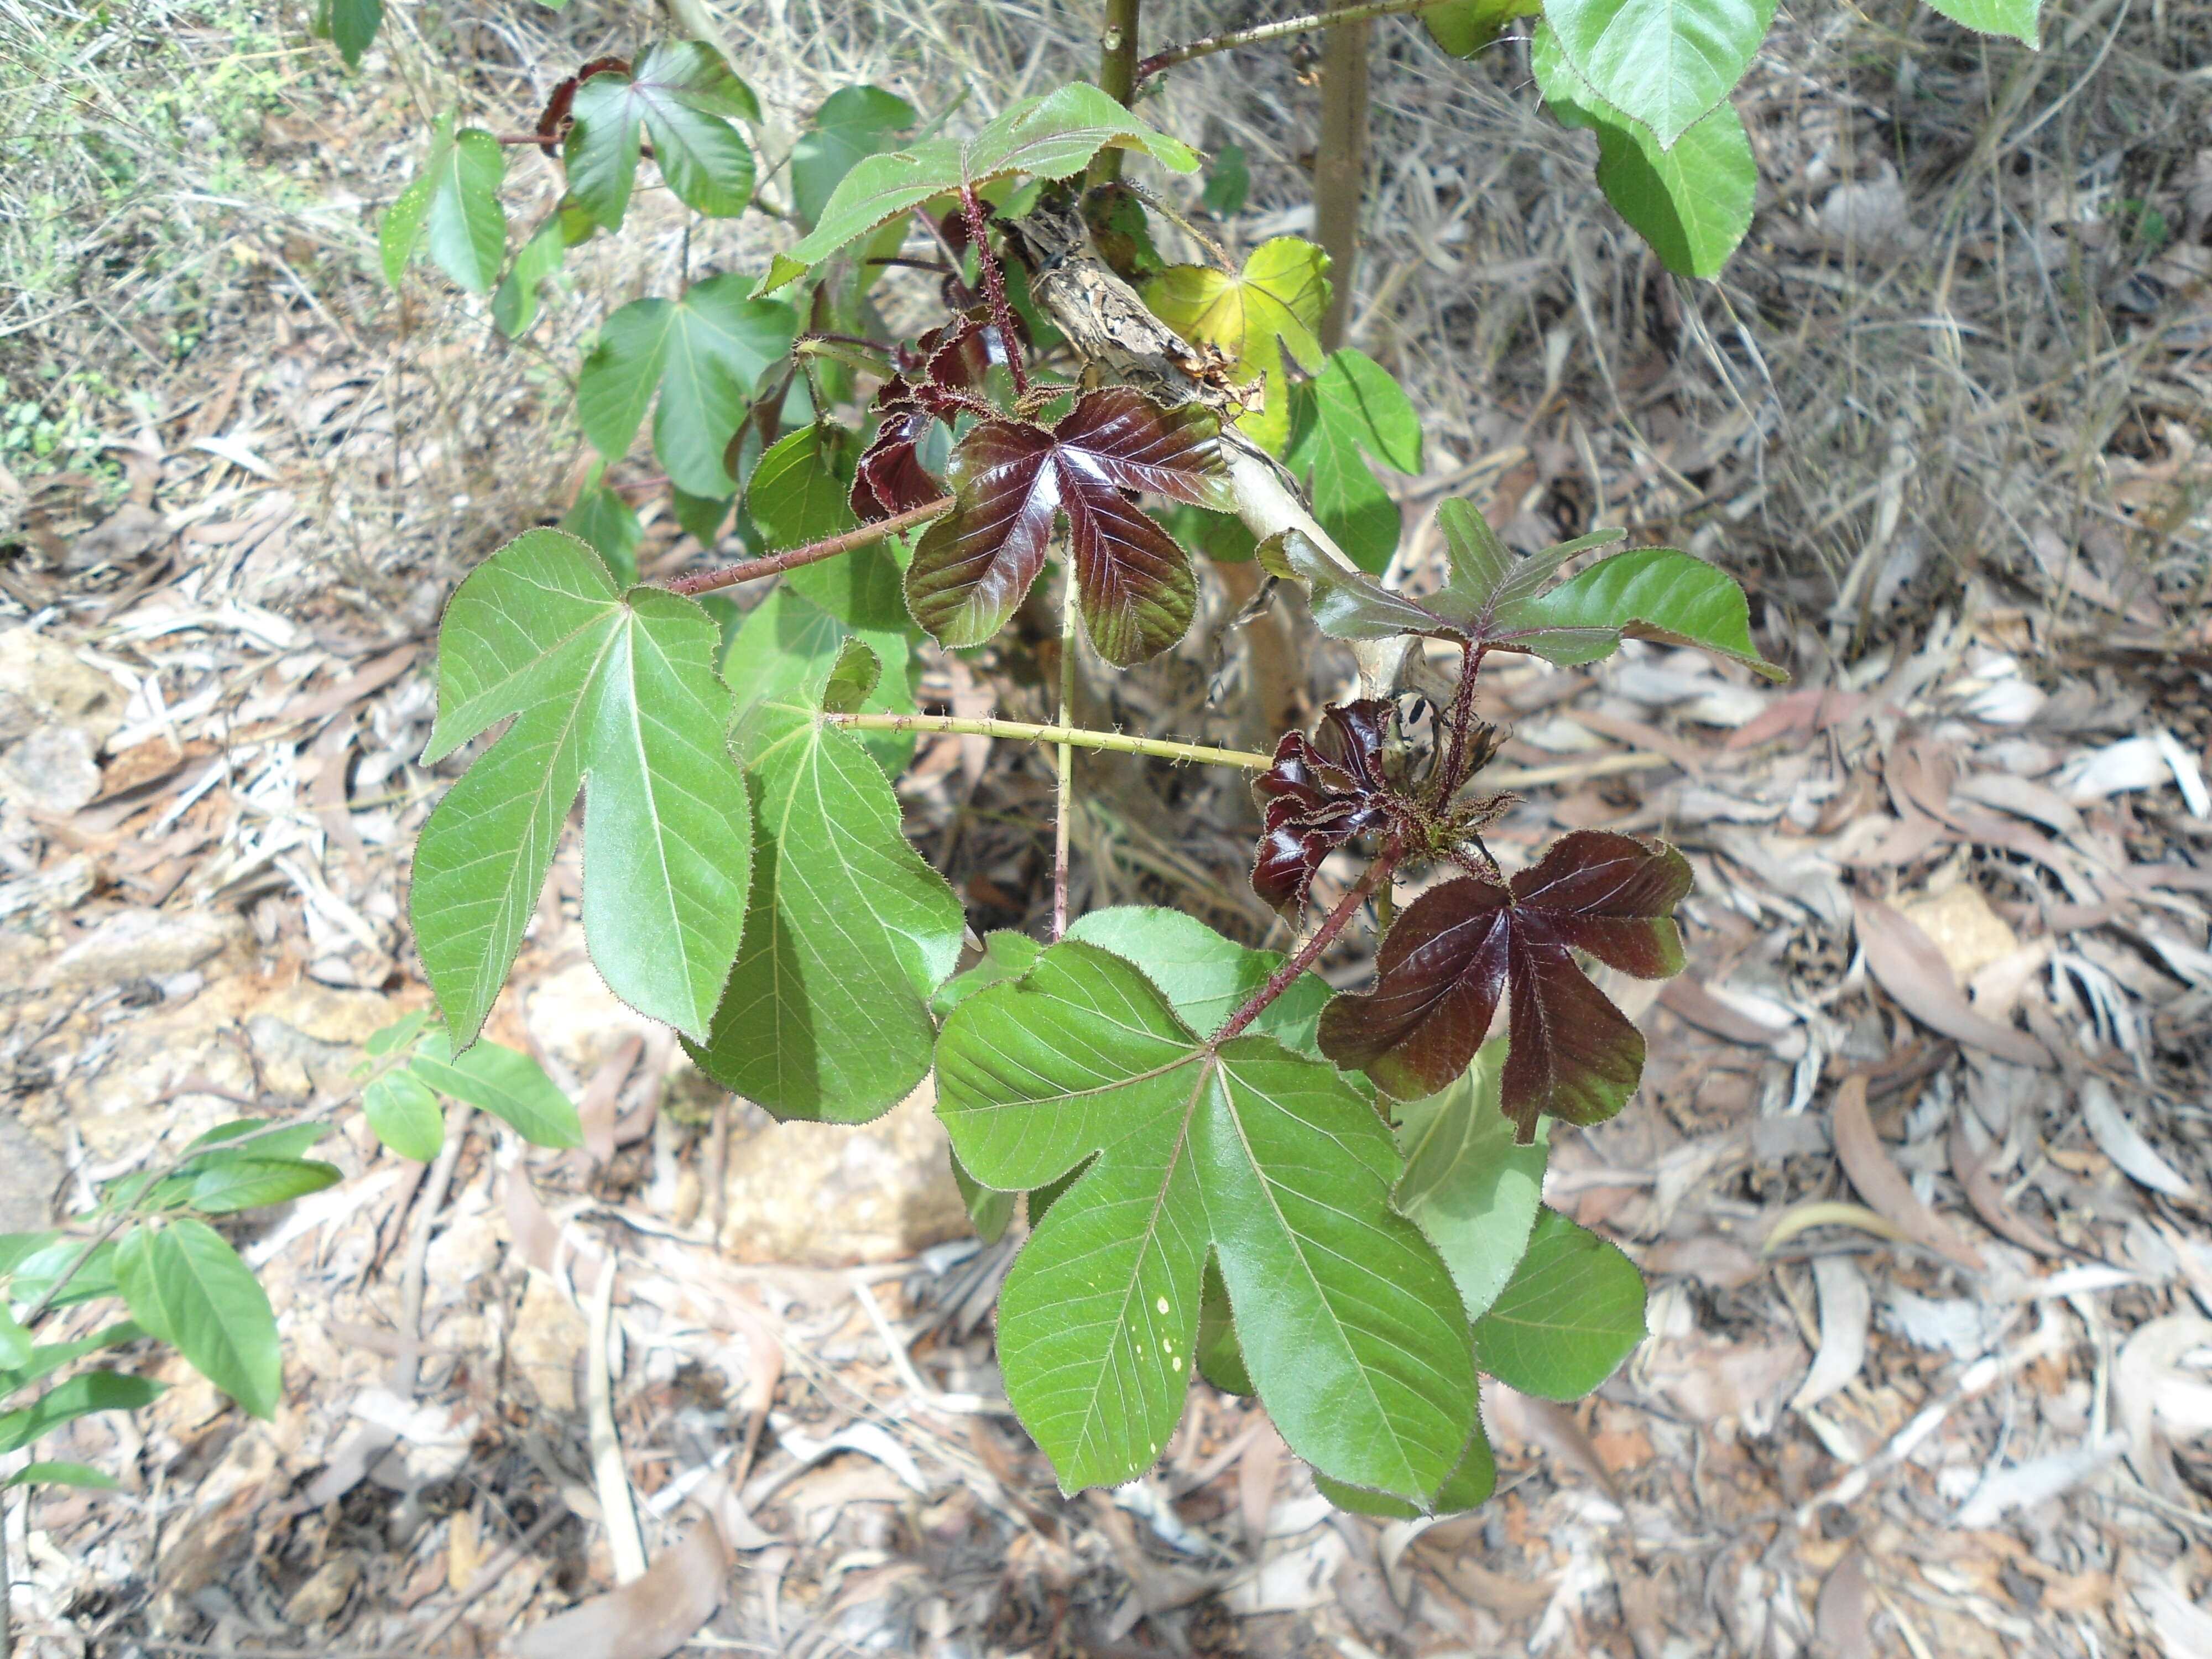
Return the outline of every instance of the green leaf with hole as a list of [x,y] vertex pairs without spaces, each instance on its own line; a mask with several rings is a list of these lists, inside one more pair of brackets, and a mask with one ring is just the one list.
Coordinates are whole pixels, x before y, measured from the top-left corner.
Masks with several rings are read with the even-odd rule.
[[378,233],[382,268],[391,287],[398,288],[405,268],[419,247],[426,244],[431,258],[458,285],[471,292],[487,292],[497,279],[505,254],[507,221],[498,195],[506,169],[505,152],[490,133],[474,128],[456,131],[451,116],[440,116],[434,120],[431,148],[423,169],[387,210]]
[[282,1351],[273,1311],[252,1272],[222,1236],[201,1221],[181,1218],[132,1228],[117,1243],[117,1280],[134,1321],[149,1333],[174,1346],[197,1370],[253,1416],[272,1418],[282,1392]]
[[2040,0],[1927,0],[1933,9],[1964,27],[1984,33],[2002,35],[2019,40],[2032,49],[2038,48]]
[[420,1079],[405,1071],[396,1071],[371,1081],[363,1093],[363,1111],[371,1129],[382,1144],[401,1157],[426,1164],[436,1158],[443,1146],[444,1116],[431,1090]]
[[1503,1112],[1501,1098],[1506,1041],[1502,1036],[1484,1044],[1470,1069],[1442,1093],[1396,1107],[1400,1143],[1406,1164],[1395,1195],[1397,1206],[1435,1243],[1450,1269],[1470,1319],[1480,1318],[1507,1285],[1528,1244],[1537,1214],[1547,1152],[1548,1121],[1539,1125],[1537,1142],[1526,1147],[1515,1144],[1515,1124]]
[[119,1481],[114,1477],[82,1463],[60,1461],[31,1462],[2,1484],[9,1488],[30,1486],[59,1486],[96,1490],[112,1490],[119,1487]]
[[1208,1248],[1218,1253],[1246,1367],[1261,1401],[1293,1451],[1339,1480],[1426,1501],[1456,1467],[1474,1421],[1474,1380],[1466,1321],[1444,1264],[1389,1200],[1400,1164],[1387,1127],[1334,1067],[1291,1053],[1271,1037],[1247,1033],[1217,1047],[1200,1037],[1136,966],[1095,945],[1069,939],[1045,951],[1028,975],[974,995],[947,1019],[938,1050],[939,1111],[975,1178],[1000,1191],[1039,1187],[1095,1158],[1037,1226],[1007,1279],[1000,1304],[1000,1353],[1011,1403],[1053,1462],[1064,1490],[1128,1481],[1157,1459],[1181,1415],[1197,1340]]
[[[853,631],[787,586],[778,586],[747,613],[726,649],[721,669],[740,715],[763,700],[793,700],[805,706],[818,706],[843,644]],[[875,686],[860,705],[865,712],[911,714],[916,710],[906,636],[902,633],[862,631],[856,636],[876,654],[881,672]],[[888,776],[896,778],[913,756],[916,739],[911,732],[870,731],[854,734]]]
[[1542,10],[1571,70],[1599,99],[1652,131],[1658,147],[1669,150],[1686,131],[1723,101],[1745,72],[1773,20],[1775,0],[1547,0]]
[[[852,434],[838,427],[814,423],[786,435],[763,454],[753,471],[745,495],[745,508],[771,551],[781,551],[830,538],[859,527],[848,500],[858,447]],[[902,632],[909,623],[903,588],[903,568],[885,540],[788,571],[784,580],[806,599],[856,629]]]
[[897,135],[912,128],[919,119],[918,112],[904,100],[878,88],[862,86],[842,88],[824,101],[793,147],[789,165],[793,209],[803,223],[810,227],[819,222],[836,187],[860,160],[893,148]]
[[1153,131],[1097,87],[1074,82],[1048,94],[1020,100],[1009,106],[969,139],[931,138],[859,160],[833,189],[812,231],[787,254],[778,254],[755,292],[764,295],[783,286],[872,230],[933,198],[1021,173],[1048,179],[1066,179],[1083,171],[1101,149],[1112,147],[1146,153],[1176,172],[1194,171],[1198,157],[1187,145]]
[[663,179],[680,202],[707,216],[735,217],[750,205],[756,173],[752,151],[731,122],[760,119],[755,95],[714,47],[702,41],[662,41],[649,47],[628,74],[609,70],[590,76],[576,88],[573,105],[574,122],[563,144],[569,196],[610,232],[622,228],[643,142],[649,139]]
[[1189,343],[1212,345],[1230,355],[1232,374],[1239,382],[1264,378],[1264,402],[1260,409],[1239,417],[1238,428],[1273,453],[1281,453],[1291,435],[1294,415],[1285,359],[1308,374],[1321,368],[1325,354],[1316,331],[1331,298],[1328,256],[1312,243],[1285,236],[1262,243],[1235,276],[1210,266],[1171,266],[1146,285],[1142,295],[1149,308]]
[[1402,532],[1400,508],[1374,474],[1369,458],[1409,475],[1421,471],[1422,434],[1418,414],[1393,377],[1362,353],[1346,349],[1330,354],[1317,376],[1297,388],[1291,400],[1291,431],[1284,464],[1309,489],[1316,519],[1362,570],[1378,573],[1387,567]]
[[582,912],[592,958],[611,991],[642,1013],[696,1036],[705,1033],[738,945],[749,875],[750,815],[743,779],[724,741],[731,698],[713,669],[720,629],[696,603],[659,589],[617,590],[603,560],[580,540],[556,530],[528,531],[471,574],[449,604],[440,635],[440,712],[423,761],[431,764],[501,720],[513,724],[441,800],[421,835],[413,866],[412,918],[424,967],[457,1042],[472,1042],[511,966],[580,787],[586,791]]
[[0,1415],[0,1454],[15,1451],[57,1427],[86,1415],[112,1410],[129,1411],[141,1408],[160,1396],[166,1386],[152,1379],[97,1370],[70,1377],[29,1405]]
[[1522,1394],[1561,1401],[1579,1399],[1603,1382],[1644,1337],[1646,1291],[1641,1273],[1618,1248],[1549,1208],[1540,1210],[1525,1251],[1510,1281],[1474,1327],[1477,1358],[1480,1369]]
[[1559,586],[1532,597],[1500,599],[1494,615],[1489,641],[1497,648],[1528,653],[1565,667],[1588,663],[1610,655],[1624,637],[1698,647],[1740,664],[1771,682],[1787,679],[1786,672],[1762,659],[1749,633],[1747,601],[1741,586],[1728,574],[1684,551],[1643,547],[1602,559]]
[[929,1071],[935,1030],[928,999],[955,967],[965,926],[961,905],[947,884],[905,842],[901,808],[879,765],[850,732],[822,723],[816,698],[792,689],[756,702],[738,732],[756,811],[755,876],[742,946],[706,1045],[686,1044],[702,1070],[780,1118],[861,1123],[879,1115],[908,1094]]
[[424,1037],[409,1064],[409,1073],[428,1088],[491,1114],[533,1145],[573,1149],[583,1144],[579,1118],[572,1103],[532,1056],[495,1042],[482,1040],[456,1056],[444,1031],[433,1031]]
[[617,586],[627,588],[637,580],[636,554],[643,538],[641,522],[625,498],[604,482],[604,463],[598,464],[558,527],[590,544],[605,562]]
[[1601,144],[1596,180],[1613,205],[1676,276],[1715,276],[1741,240],[1750,223],[1757,188],[1757,167],[1742,122],[1726,101],[1686,128],[1671,149],[1662,149],[1650,127],[1633,120],[1600,99],[1569,70],[1549,25],[1540,25],[1531,48],[1532,66],[1546,101],[1563,125],[1595,130]]
[[650,298],[634,301],[609,317],[580,373],[577,386],[578,418],[587,439],[611,462],[626,456],[657,391],[653,447],[673,484],[694,496],[726,500],[736,484],[725,468],[724,454],[768,372],[787,355],[797,330],[796,314],[782,302],[747,300],[742,276],[729,272],[691,285],[678,301]]

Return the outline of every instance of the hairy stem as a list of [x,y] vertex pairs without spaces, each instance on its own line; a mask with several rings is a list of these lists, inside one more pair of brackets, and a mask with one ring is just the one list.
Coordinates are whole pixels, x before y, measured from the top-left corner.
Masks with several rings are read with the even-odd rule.
[[[1133,101],[1138,80],[1138,43],[1141,0],[1106,0],[1103,32],[1100,37],[1099,87],[1126,106]],[[1091,163],[1089,177],[1093,185],[1107,184],[1120,178],[1124,154],[1119,147],[1109,146]]]
[[[1064,935],[1067,921],[1071,819],[1073,802],[1073,744],[1064,738],[1057,744],[1056,767],[1054,852],[1051,939],[1055,942]],[[1067,565],[1061,607],[1059,726],[1071,731],[1074,725],[1078,608],[1075,573],[1072,562]]]
[[1165,69],[1213,53],[1309,33],[1326,27],[1364,21],[1382,16],[1420,12],[1446,0],[1364,0],[1361,3],[1334,9],[1326,14],[1310,14],[1269,24],[1206,37],[1146,58],[1137,65],[1135,80],[1139,85]]
[[1317,332],[1323,350],[1333,351],[1341,346],[1351,314],[1359,251],[1359,210],[1363,182],[1369,95],[1368,37],[1371,19],[1349,15],[1363,8],[1332,0],[1328,13],[1333,20],[1328,29],[1322,65],[1322,119],[1316,164],[1316,238],[1331,261],[1332,299]]
[[974,189],[963,185],[961,193],[963,212],[978,260],[980,280],[994,331],[998,333],[1018,397],[1027,394],[1029,383],[1013,312],[1006,291],[1003,270],[988,242],[983,204]]
[[971,718],[945,715],[831,712],[821,716],[825,722],[861,731],[947,732],[1142,755],[1177,761],[1229,766],[1251,771],[1265,771],[1275,763],[1268,757],[1251,752],[1126,734],[987,718]]
[[1377,885],[1388,878],[1401,852],[1395,842],[1371,863],[1358,882],[1339,900],[1309,940],[1289,957],[1209,1042],[1216,1049],[1240,1034],[1315,963],[1347,925]]
[[948,495],[834,537],[783,551],[680,578],[665,584],[667,591],[689,597],[834,557],[883,539],[943,514],[955,506],[955,498]]
[[1450,800],[1466,780],[1462,771],[1467,738],[1471,726],[1476,678],[1486,648],[1471,641],[1464,645],[1460,681],[1455,690],[1451,710],[1452,729],[1437,799],[1439,805]]

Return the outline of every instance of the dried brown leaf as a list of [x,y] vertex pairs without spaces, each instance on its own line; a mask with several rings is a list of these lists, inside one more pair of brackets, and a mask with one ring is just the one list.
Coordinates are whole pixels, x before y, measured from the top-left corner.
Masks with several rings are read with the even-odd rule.
[[1951,1170],[1979,1219],[2000,1237],[2043,1256],[2057,1256],[2063,1253],[2061,1247],[2020,1216],[2005,1198],[2000,1186],[1980,1156],[1974,1152],[1962,1117],[1954,1118],[1950,1133],[1948,1150]]
[[681,1542],[661,1555],[639,1579],[546,1620],[514,1642],[518,1659],[664,1659],[693,1636],[720,1605],[731,1558],[714,1524],[703,1521],[695,1524]]
[[1875,1210],[1905,1231],[1909,1237],[1969,1270],[1980,1272],[1984,1265],[1980,1255],[1913,1193],[1910,1184],[1879,1139],[1866,1108],[1866,1078],[1856,1073],[1839,1085],[1832,1115],[1832,1127],[1838,1158],[1856,1190]]
[[1870,898],[1857,898],[1853,902],[1858,939],[1873,976],[1912,1017],[1936,1030],[2014,1063],[2049,1068],[2053,1061],[2040,1042],[2012,1027],[2000,1025],[1976,1012],[1966,1001],[1941,951],[1916,925],[1887,904]]

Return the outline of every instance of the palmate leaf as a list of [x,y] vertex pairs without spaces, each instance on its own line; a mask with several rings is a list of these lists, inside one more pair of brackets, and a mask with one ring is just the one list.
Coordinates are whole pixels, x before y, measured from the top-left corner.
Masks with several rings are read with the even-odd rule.
[[723,741],[730,696],[712,670],[720,630],[696,603],[656,589],[617,590],[600,557],[575,537],[542,528],[519,537],[467,577],[448,606],[440,635],[440,710],[423,760],[430,764],[502,719],[514,723],[441,800],[422,830],[413,867],[412,918],[424,967],[457,1044],[472,1042],[512,964],[579,787],[587,788],[582,909],[591,957],[611,990],[642,1014],[703,1036],[738,946],[749,875],[751,823],[743,780]]
[[702,1070],[779,1117],[847,1123],[871,1121],[906,1097],[929,1071],[935,1028],[927,1000],[955,967],[965,923],[952,890],[905,842],[900,806],[879,765],[852,734],[822,723],[816,696],[796,688],[757,701],[738,727],[757,826],[754,878],[742,945],[706,1044],[686,1044]]
[[1296,730],[1280,738],[1270,769],[1256,777],[1251,787],[1263,818],[1251,879],[1255,893],[1279,911],[1297,915],[1304,908],[1313,878],[1326,858],[1354,837],[1389,827],[1394,781],[1385,772],[1384,750],[1400,718],[1395,703],[1382,700],[1363,700],[1328,708],[1312,738]]
[[[859,521],[849,504],[855,459],[854,439],[840,427],[815,423],[785,436],[762,455],[746,486],[745,508],[770,551],[797,547],[856,528]],[[784,581],[805,599],[855,629],[896,633],[910,625],[895,541],[886,540],[787,572]]]
[[610,232],[622,228],[644,138],[649,138],[663,178],[680,202],[708,216],[733,217],[744,210],[751,198],[755,171],[752,153],[730,120],[760,118],[755,95],[711,45],[694,40],[659,42],[649,48],[628,75],[611,69],[587,76],[575,88],[571,107],[574,120],[563,145],[570,198]]
[[1051,429],[1022,422],[988,420],[973,429],[954,450],[948,476],[958,504],[923,534],[906,576],[906,599],[915,619],[947,647],[976,646],[993,637],[1024,598],[1042,567],[1052,530],[1063,514],[1067,520],[1079,608],[1091,643],[1106,660],[1124,666],[1154,656],[1182,638],[1194,611],[1196,585],[1187,556],[1159,525],[1122,493],[1139,490],[1197,505],[1227,506],[1226,472],[1218,450],[1215,417],[1195,404],[1165,410],[1131,387],[1109,387],[1085,393]]
[[422,170],[387,210],[378,231],[381,266],[390,285],[398,289],[407,264],[425,241],[432,258],[457,284],[471,292],[487,292],[496,280],[505,255],[506,219],[498,193],[506,169],[505,152],[490,133],[472,128],[456,132],[451,116],[440,116],[434,120],[431,148]]
[[1532,1139],[1540,1114],[1587,1125],[1617,1114],[1641,1076],[1644,1037],[1578,968],[1571,951],[1579,949],[1620,971],[1651,979],[1679,973],[1685,959],[1673,909],[1692,884],[1689,865],[1671,848],[1604,831],[1578,831],[1564,837],[1505,888],[1471,876],[1452,879],[1419,896],[1394,925],[1377,955],[1375,991],[1337,999],[1320,1025],[1322,1050],[1340,1066],[1364,1069],[1385,1093],[1407,1099],[1439,1092],[1470,1065],[1510,987],[1509,1051],[1503,1074],[1503,1109],[1524,1145]]
[[1309,489],[1316,518],[1361,569],[1377,574],[1387,567],[1398,545],[1401,527],[1400,508],[1370,470],[1370,457],[1409,476],[1422,470],[1422,433],[1417,411],[1393,377],[1364,355],[1348,348],[1331,354],[1315,379],[1297,387],[1292,398],[1292,430],[1284,463]]
[[1619,1249],[1549,1208],[1541,1208],[1511,1279],[1474,1327],[1480,1368],[1522,1394],[1561,1401],[1582,1398],[1605,1381],[1645,1335],[1646,1288],[1640,1272]]
[[915,126],[920,116],[908,101],[876,87],[860,86],[843,88],[826,99],[793,147],[789,162],[793,205],[803,222],[811,227],[820,220],[836,187],[860,160],[890,148],[896,135]]
[[1570,67],[1601,100],[1652,130],[1657,146],[1668,150],[1691,125],[1721,103],[1747,68],[1773,19],[1775,0],[1546,0],[1543,10]]
[[963,1162],[977,1180],[1004,1191],[1035,1188],[1093,1162],[1050,1208],[1015,1264],[1000,1298],[1000,1350],[1011,1403],[1054,1463],[1063,1489],[1126,1482],[1157,1458],[1180,1416],[1198,1337],[1206,1257],[1218,1255],[1249,1378],[1291,1449],[1333,1477],[1425,1503],[1459,1463],[1474,1421],[1473,1359],[1457,1295],[1431,1246],[1388,1202],[1399,1162],[1386,1127],[1336,1071],[1259,1035],[1207,1042],[1133,963],[1073,939],[1047,950],[1025,977],[974,994],[947,1019],[938,1050],[939,1107]]
[[798,328],[796,313],[782,302],[747,300],[742,277],[727,273],[691,285],[678,301],[650,298],[632,301],[609,317],[578,375],[576,410],[586,436],[611,463],[626,455],[657,390],[660,396],[654,422],[654,448],[672,483],[690,495],[726,501],[736,487],[724,456],[768,370],[787,356]]
[[[842,649],[853,631],[787,586],[779,585],[747,613],[726,647],[721,670],[740,716],[763,701],[793,701],[804,707],[817,707]],[[866,712],[909,714],[916,709],[905,636],[901,633],[863,630],[856,635],[878,656],[880,670],[874,689],[860,703]],[[888,777],[896,777],[911,758],[916,744],[913,733],[868,731],[856,735]]]
[[1531,46],[1532,68],[1546,101],[1563,125],[1595,130],[1601,143],[1596,179],[1608,200],[1675,275],[1710,278],[1718,272],[1749,228],[1756,193],[1757,167],[1742,121],[1725,101],[1688,127],[1670,149],[1662,149],[1651,129],[1604,102],[1568,68],[1553,29],[1540,23]]
[[1238,427],[1271,452],[1281,454],[1291,432],[1291,402],[1284,363],[1285,355],[1307,374],[1320,368],[1325,353],[1316,331],[1330,301],[1329,257],[1314,244],[1285,236],[1268,240],[1253,252],[1237,276],[1206,266],[1171,266],[1146,285],[1141,295],[1149,308],[1187,342],[1214,345],[1231,356],[1233,374],[1239,381],[1265,377],[1262,407],[1239,417]]
[[[1141,968],[1187,1025],[1201,1033],[1216,1032],[1281,966],[1281,954],[1238,945],[1186,913],[1154,907],[1120,906],[1086,913],[1069,925],[1066,936],[1099,946]],[[1273,1037],[1291,1051],[1318,1060],[1317,1028],[1320,1014],[1334,993],[1317,974],[1305,971],[1256,1018],[1249,1030]]]
[[1734,578],[1687,553],[1663,547],[1632,550],[1599,561],[1562,585],[1548,586],[1567,559],[1621,539],[1621,530],[1601,531],[1522,559],[1511,555],[1471,504],[1455,501],[1441,503],[1437,514],[1445,538],[1449,571],[1444,587],[1419,599],[1341,569],[1295,531],[1273,538],[1260,551],[1269,571],[1309,582],[1315,619],[1323,630],[1340,638],[1378,641],[1409,632],[1537,656],[1565,666],[1601,659],[1627,637],[1696,647],[1736,662],[1770,680],[1785,680],[1787,672],[1761,658],[1750,635],[1747,601]]
[[1019,173],[1046,179],[1066,179],[1084,170],[1102,148],[1142,150],[1174,171],[1191,172],[1199,165],[1195,153],[1179,141],[1156,132],[1096,86],[1075,83],[1012,104],[969,139],[933,138],[859,160],[836,185],[812,230],[787,253],[777,255],[755,293],[772,293],[873,229],[931,198]]

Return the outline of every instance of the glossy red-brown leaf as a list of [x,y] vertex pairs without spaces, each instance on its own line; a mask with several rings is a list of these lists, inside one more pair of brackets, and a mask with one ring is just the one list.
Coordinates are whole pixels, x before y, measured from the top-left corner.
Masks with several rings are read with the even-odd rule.
[[1316,872],[1328,854],[1356,836],[1386,828],[1390,820],[1383,748],[1399,714],[1395,704],[1379,699],[1328,707],[1312,738],[1297,731],[1285,734],[1275,750],[1273,767],[1254,780],[1253,794],[1264,817],[1251,878],[1255,892],[1279,912],[1303,910]]
[[903,397],[881,400],[881,418],[876,434],[857,463],[849,501],[854,514],[864,521],[896,514],[939,499],[947,493],[945,484],[921,464],[916,447],[927,434],[934,417],[917,403]]
[[1133,389],[1116,387],[1087,392],[1052,429],[1007,419],[982,422],[955,449],[948,471],[958,505],[924,534],[907,576],[907,599],[916,619],[948,647],[978,645],[995,635],[1036,579],[1055,523],[1065,515],[1075,568],[1079,604],[1086,630],[1101,656],[1120,666],[1142,660],[1176,643],[1189,626],[1195,583],[1184,550],[1131,497],[1140,491],[1195,504],[1221,505],[1225,481],[1213,416],[1195,405],[1164,410]]
[[1637,977],[1659,978],[1680,971],[1684,957],[1673,910],[1692,885],[1689,866],[1674,848],[1609,832],[1581,830],[1565,837],[1507,887],[1472,877],[1457,878],[1423,894],[1399,917],[1379,951],[1375,991],[1337,999],[1325,1012],[1319,1032],[1322,1050],[1340,1065],[1365,1070],[1386,1093],[1405,1099],[1439,1091],[1468,1067],[1487,1031],[1502,996],[1510,995],[1503,1107],[1525,1144],[1541,1114],[1582,1125],[1602,1121],[1620,1111],[1640,1076],[1645,1049],[1642,1036],[1578,968],[1570,946]]

